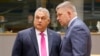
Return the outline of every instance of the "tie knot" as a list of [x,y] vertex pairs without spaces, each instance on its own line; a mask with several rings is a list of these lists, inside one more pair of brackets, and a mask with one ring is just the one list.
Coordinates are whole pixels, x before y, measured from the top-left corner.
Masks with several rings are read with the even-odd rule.
[[40,32],[40,35],[44,35],[44,33],[42,32]]

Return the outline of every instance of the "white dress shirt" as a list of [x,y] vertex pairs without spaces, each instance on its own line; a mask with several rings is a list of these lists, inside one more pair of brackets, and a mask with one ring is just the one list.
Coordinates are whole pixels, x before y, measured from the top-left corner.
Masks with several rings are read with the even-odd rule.
[[[36,33],[37,41],[38,42],[39,54],[41,56],[41,42],[40,44],[41,40],[41,35],[40,34],[41,32],[36,29],[35,28]],[[49,49],[48,42],[48,38],[47,29],[43,32],[44,34],[46,45],[47,56],[49,56]]]

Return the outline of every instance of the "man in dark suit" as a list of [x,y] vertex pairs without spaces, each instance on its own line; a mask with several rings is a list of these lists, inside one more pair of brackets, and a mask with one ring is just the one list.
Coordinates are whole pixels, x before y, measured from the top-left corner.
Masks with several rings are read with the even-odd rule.
[[33,21],[34,27],[29,28],[21,31],[19,32],[18,33],[17,37],[16,38],[12,53],[12,56],[59,56],[60,52],[60,47],[61,39],[59,34],[58,34],[54,31],[47,28],[47,27],[50,22],[50,16],[49,11],[45,8],[40,7],[40,8],[37,9],[34,16],[34,23]]
[[66,1],[60,4],[56,7],[57,15],[57,19],[60,23],[62,26],[66,27],[67,26],[64,38],[61,44],[62,45],[61,48],[60,56],[90,56],[91,48],[91,39],[90,32],[88,28],[82,20],[79,20],[81,19],[77,17],[77,14],[75,6],[69,1]]

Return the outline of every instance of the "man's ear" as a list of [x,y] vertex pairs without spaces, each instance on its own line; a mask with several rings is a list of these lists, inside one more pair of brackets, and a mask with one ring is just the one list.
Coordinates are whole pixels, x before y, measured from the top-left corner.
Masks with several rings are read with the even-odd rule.
[[51,21],[49,17],[48,22],[48,24],[50,24],[50,20]]
[[72,18],[72,11],[71,10],[67,10],[69,11],[67,12],[70,18],[71,16]]
[[68,12],[68,15],[71,15],[71,10],[68,10],[67,14]]

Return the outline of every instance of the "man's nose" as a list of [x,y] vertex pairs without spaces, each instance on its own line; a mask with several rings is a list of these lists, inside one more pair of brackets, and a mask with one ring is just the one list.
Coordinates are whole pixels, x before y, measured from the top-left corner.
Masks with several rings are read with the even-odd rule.
[[39,21],[40,22],[43,20],[40,18]]
[[59,20],[59,17],[57,17],[57,20]]

